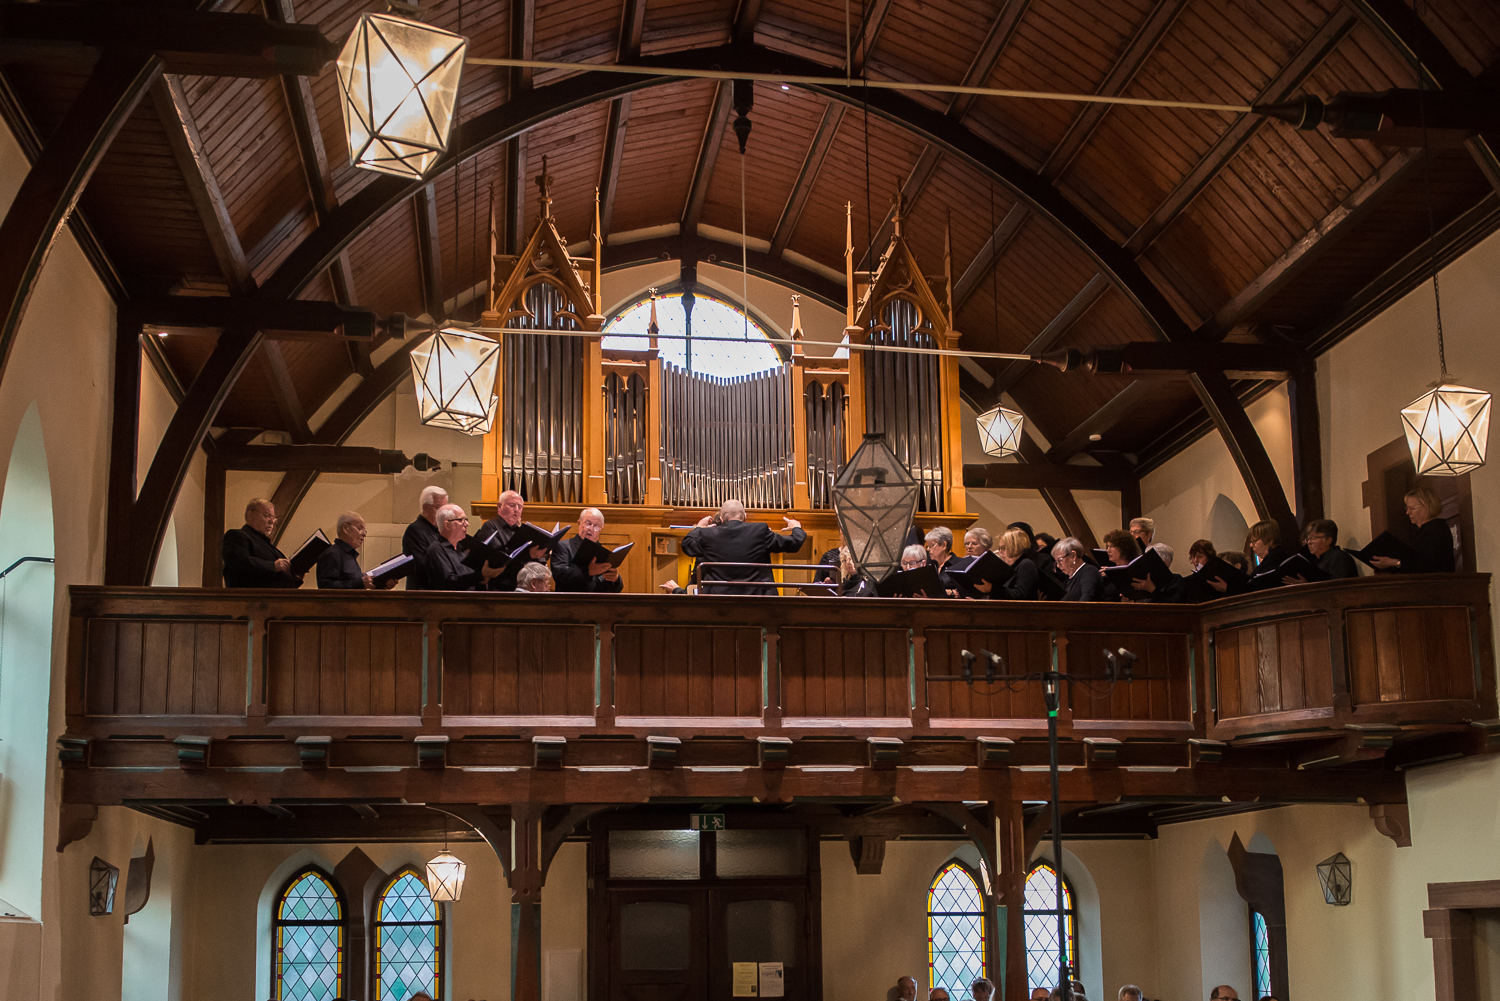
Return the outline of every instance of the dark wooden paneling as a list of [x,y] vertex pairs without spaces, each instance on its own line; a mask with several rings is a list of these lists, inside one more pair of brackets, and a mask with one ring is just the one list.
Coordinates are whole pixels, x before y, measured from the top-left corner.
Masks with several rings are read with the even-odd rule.
[[1192,717],[1189,634],[1105,632],[1095,633],[1068,631],[1066,650],[1067,671],[1070,675],[1096,677],[1106,673],[1105,650],[1115,651],[1122,647],[1139,656],[1133,667],[1133,674],[1143,676],[1165,676],[1165,680],[1143,680],[1111,685],[1101,680],[1070,685],[1073,720],[1095,720],[1191,723]]
[[[925,634],[925,675],[952,676],[960,673],[960,650],[989,650],[1005,658],[1006,673],[1028,673],[1051,670],[1052,643],[1050,632],[1036,630],[999,633],[940,629],[928,629]],[[924,680],[928,713],[934,719],[1046,719],[1042,687],[1039,683],[987,684],[981,680],[971,685],[961,682]],[[976,662],[974,669],[982,675],[985,664]]]
[[1467,607],[1423,607],[1350,610],[1346,615],[1347,640],[1351,667],[1351,695],[1355,706],[1395,702],[1416,702],[1475,698],[1474,669],[1471,649],[1469,611]]
[[778,636],[783,717],[860,718],[904,718],[910,715],[910,646],[906,629],[783,628]]
[[759,717],[762,711],[763,632],[757,627],[669,626],[618,626],[614,635],[614,697],[617,716]]
[[1220,721],[1263,714],[1329,709],[1333,706],[1332,669],[1328,619],[1321,614],[1246,625],[1217,631],[1213,635],[1216,652],[1217,716]]
[[84,712],[90,715],[241,715],[245,710],[248,632],[246,622],[230,620],[202,621],[90,619],[87,624]]
[[587,626],[451,623],[443,627],[442,705],[446,714],[457,716],[593,716],[595,704],[594,630]]
[[267,707],[269,715],[324,716],[418,716],[421,712],[423,650],[422,626],[416,623],[348,622],[270,622],[267,627],[266,645]]

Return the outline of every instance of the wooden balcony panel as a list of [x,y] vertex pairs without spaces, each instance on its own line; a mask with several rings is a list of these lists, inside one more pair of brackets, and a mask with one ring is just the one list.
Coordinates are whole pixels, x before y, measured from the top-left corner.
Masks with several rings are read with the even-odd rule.
[[[1005,658],[1006,672],[1020,674],[1051,670],[1053,653],[1052,633],[1044,630],[1020,630],[1004,632],[943,629],[925,630],[925,668],[923,681],[930,726],[937,728],[956,728],[994,730],[1001,719],[1028,731],[1045,730],[1047,716],[1041,683],[992,684],[926,680],[934,676],[952,676],[960,673],[960,651],[988,650]],[[982,676],[986,665],[976,661],[975,671]]]
[[1218,630],[1214,634],[1217,705],[1217,723],[1243,723],[1251,718],[1276,715],[1287,723],[1332,717],[1334,709],[1332,652],[1327,614],[1286,618]]
[[591,626],[548,623],[488,623],[448,622],[442,626],[442,703],[445,722],[454,726],[590,726],[594,725],[596,681],[596,630]]
[[762,721],[764,648],[763,629],[755,626],[618,625],[614,633],[614,705],[618,727],[687,726],[699,728],[760,726]]
[[782,724],[786,727],[871,728],[912,726],[912,658],[910,632],[906,629],[876,628],[799,627],[781,627],[778,642],[781,689]]
[[1093,678],[1107,674],[1106,652],[1124,648],[1138,655],[1131,672],[1143,680],[1111,684],[1104,681],[1075,682],[1069,686],[1073,730],[1122,730],[1141,735],[1151,732],[1191,731],[1194,727],[1192,635],[1186,632],[1087,632],[1071,630],[1066,635],[1066,662],[1068,674]]
[[1391,703],[1473,702],[1478,696],[1477,660],[1468,606],[1443,606],[1435,607],[1395,607],[1348,611],[1344,617],[1351,670],[1351,697],[1355,709]]
[[338,621],[272,621],[267,624],[266,648],[267,708],[270,723],[290,724],[294,721],[329,717],[345,726],[358,717],[416,724],[422,713],[424,643],[421,623]]
[[90,716],[242,716],[246,709],[247,621],[224,620],[95,618],[86,621],[88,655],[84,675],[84,710]]

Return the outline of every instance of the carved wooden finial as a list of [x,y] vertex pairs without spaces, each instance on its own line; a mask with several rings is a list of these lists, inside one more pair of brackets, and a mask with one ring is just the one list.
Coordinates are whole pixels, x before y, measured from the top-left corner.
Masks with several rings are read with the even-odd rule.
[[802,326],[800,310],[800,295],[795,294],[791,295],[792,306],[792,318],[790,336],[793,342],[793,351],[794,357],[800,357],[803,353],[802,342],[805,336]]
[[658,347],[657,340],[659,329],[656,304],[658,296],[658,288],[653,286],[648,291],[650,298],[650,317],[647,332],[650,338],[649,347],[654,350]]
[[536,181],[539,191],[541,217],[547,219],[551,218],[550,207],[552,203],[550,192],[550,187],[553,181],[552,177],[548,172],[548,158],[545,154],[542,158],[542,170]]
[[893,220],[894,234],[898,237],[902,235],[902,231],[904,201],[903,193],[898,189],[895,195],[893,203]]

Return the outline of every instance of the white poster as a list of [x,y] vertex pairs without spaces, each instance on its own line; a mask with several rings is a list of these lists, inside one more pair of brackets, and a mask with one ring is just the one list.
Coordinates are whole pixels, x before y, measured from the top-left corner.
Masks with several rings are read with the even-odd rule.
[[784,968],[782,963],[778,962],[759,963],[759,973],[760,997],[784,997]]

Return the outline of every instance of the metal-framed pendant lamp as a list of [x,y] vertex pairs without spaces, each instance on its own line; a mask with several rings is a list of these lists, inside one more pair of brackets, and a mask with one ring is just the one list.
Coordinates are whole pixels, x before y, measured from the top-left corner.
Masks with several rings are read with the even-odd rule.
[[1019,454],[1024,417],[1018,412],[997,405],[979,415],[976,419],[984,453],[992,456],[1002,457]]
[[893,452],[881,433],[866,433],[862,443],[837,477],[831,491],[839,528],[850,545],[853,561],[860,570],[879,580],[890,569],[899,567],[901,550],[917,506],[918,486],[914,478]]
[[424,425],[453,429],[472,436],[484,435],[490,431],[498,401],[494,390],[500,362],[500,344],[489,337],[457,327],[446,327],[435,332],[424,342],[412,350],[410,356],[420,418]]
[[466,864],[450,853],[445,846],[442,852],[426,863],[427,885],[431,899],[435,902],[452,902],[460,900],[466,873]]
[[455,116],[457,97],[468,41],[464,36],[387,14],[363,13],[339,55],[337,67],[351,162],[355,167],[407,177],[421,177],[446,150]]

